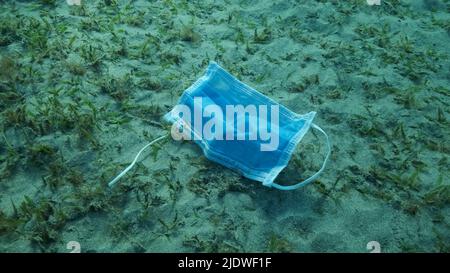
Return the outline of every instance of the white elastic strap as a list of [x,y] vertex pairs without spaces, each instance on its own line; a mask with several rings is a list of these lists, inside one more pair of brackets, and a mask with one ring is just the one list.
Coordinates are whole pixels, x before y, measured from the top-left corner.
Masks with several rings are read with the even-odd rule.
[[328,136],[321,128],[313,123],[312,128],[316,129],[322,133],[325,136],[327,145],[327,153],[322,165],[322,167],[314,174],[305,180],[296,184],[293,185],[285,186],[274,183],[271,186],[277,189],[282,190],[292,190],[297,189],[306,185],[314,181],[320,174],[323,171],[325,167],[331,152],[331,148]]
[[121,177],[125,175],[136,163],[140,155],[145,149],[153,144],[158,141],[168,136],[166,134],[155,139],[149,143],[144,146],[137,154],[132,163],[118,175],[110,182],[108,184],[109,187],[111,187],[115,185]]

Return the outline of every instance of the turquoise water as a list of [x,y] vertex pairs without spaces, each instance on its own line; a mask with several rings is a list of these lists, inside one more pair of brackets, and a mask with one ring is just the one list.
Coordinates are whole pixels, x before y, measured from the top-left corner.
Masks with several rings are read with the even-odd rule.
[[[70,252],[74,245],[84,252],[371,252],[371,245],[379,245],[381,252],[448,252],[450,248],[449,118],[450,72],[450,2],[433,0],[401,1],[381,1],[380,5],[369,5],[367,1],[258,1],[250,0],[234,1],[128,1],[114,0],[83,1],[81,6],[70,6],[64,1],[0,1],[0,252]],[[160,118],[175,105],[183,91],[202,75],[210,61],[215,61],[245,83],[297,113],[318,112],[315,120],[329,135],[332,142],[332,153],[326,169],[316,182],[299,190],[284,192],[266,187],[205,158],[200,148],[191,141],[178,141],[168,138],[146,150],[136,166],[120,180],[116,187],[108,188],[107,183],[129,164],[146,143],[171,130]],[[319,168],[326,148],[321,136],[310,130],[298,146],[294,156],[275,182],[288,185],[305,179]]]

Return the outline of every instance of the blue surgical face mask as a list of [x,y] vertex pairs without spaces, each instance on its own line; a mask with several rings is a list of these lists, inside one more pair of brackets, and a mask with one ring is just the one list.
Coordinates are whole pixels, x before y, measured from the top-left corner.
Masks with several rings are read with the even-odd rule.
[[[324,169],[330,153],[330,144],[327,134],[319,127],[312,123],[315,112],[300,115],[293,112],[238,80],[213,61],[208,67],[206,73],[184,92],[176,106],[163,118],[172,123],[172,138],[177,139],[191,139],[201,147],[205,156],[211,160],[239,172],[247,178],[261,182],[266,186],[284,190],[290,190],[299,188],[315,180]],[[316,129],[324,135],[327,143],[327,153],[321,168],[314,174],[305,180],[292,185],[286,186],[274,183],[275,178],[287,165],[296,147],[310,127]],[[131,165],[108,184],[113,186],[136,162],[143,150],[166,136],[162,136],[148,144],[140,151]]]

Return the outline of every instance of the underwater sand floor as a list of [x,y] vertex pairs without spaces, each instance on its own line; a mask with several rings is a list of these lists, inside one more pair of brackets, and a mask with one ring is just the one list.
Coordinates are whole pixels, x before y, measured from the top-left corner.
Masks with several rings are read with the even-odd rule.
[[[382,1],[381,6],[368,6],[365,1],[234,1],[84,1],[82,6],[69,6],[63,1],[2,1],[0,17],[0,252],[69,252],[65,245],[70,241],[80,242],[82,252],[366,252],[368,241],[379,241],[382,252],[448,252],[450,248],[449,120],[450,68],[450,3],[446,1]],[[206,159],[195,143],[169,140],[152,148],[129,174],[112,190],[105,185],[125,167],[144,144],[166,132],[160,117],[173,107],[184,90],[198,78],[212,59],[247,84],[297,113],[317,111],[316,121],[330,136],[333,151],[327,168],[316,183],[295,191],[285,192],[265,187]],[[326,149],[322,138],[310,131],[301,142],[289,165],[277,179],[278,183],[294,183],[307,177],[320,167]]]

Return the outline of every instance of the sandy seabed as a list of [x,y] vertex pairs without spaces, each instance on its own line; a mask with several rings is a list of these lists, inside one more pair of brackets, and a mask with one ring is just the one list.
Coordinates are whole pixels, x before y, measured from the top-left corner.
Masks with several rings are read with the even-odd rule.
[[[84,0],[82,6],[68,6],[65,1],[0,1],[0,252],[68,252],[67,242],[78,241],[82,252],[369,252],[366,247],[369,241],[378,241],[382,252],[448,252],[450,248],[449,120],[450,70],[450,1],[382,1],[380,6],[370,6],[363,0],[340,1],[258,1],[254,0],[204,1],[169,0],[159,1]],[[167,130],[161,119],[176,103],[183,91],[202,75],[210,61],[215,61],[245,83],[299,114],[316,111],[315,122],[327,131],[332,142],[332,153],[326,170],[315,183],[297,190],[286,192],[265,187],[205,158],[197,145],[189,141],[179,142],[169,139],[152,147],[132,171],[111,190],[105,185],[129,164],[142,146]],[[325,151],[324,139],[310,131],[299,145],[289,165],[275,181],[281,184],[292,184],[307,177],[320,167]]]

